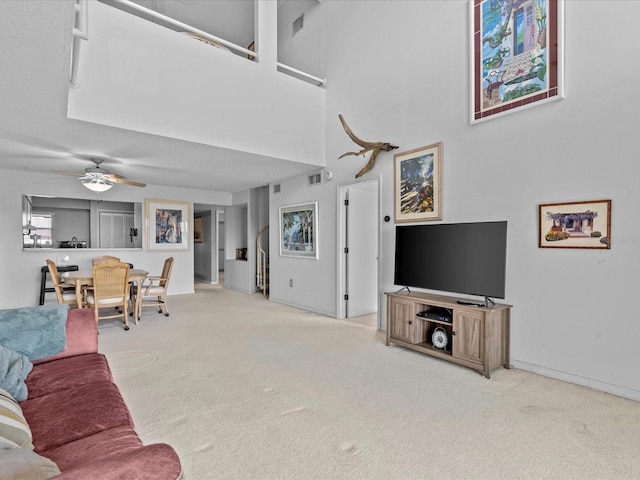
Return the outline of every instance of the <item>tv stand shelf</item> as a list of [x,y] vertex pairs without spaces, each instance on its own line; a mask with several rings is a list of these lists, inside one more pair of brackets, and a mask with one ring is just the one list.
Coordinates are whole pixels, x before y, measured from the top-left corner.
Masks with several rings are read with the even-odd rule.
[[[487,306],[478,306],[459,304],[457,298],[418,292],[387,292],[387,316],[386,345],[394,344],[477,370],[489,380],[492,371],[499,367],[510,368],[509,338],[510,334],[510,305],[498,304]],[[432,309],[439,314],[431,317],[418,315]],[[450,313],[450,318],[441,318],[442,309]]]

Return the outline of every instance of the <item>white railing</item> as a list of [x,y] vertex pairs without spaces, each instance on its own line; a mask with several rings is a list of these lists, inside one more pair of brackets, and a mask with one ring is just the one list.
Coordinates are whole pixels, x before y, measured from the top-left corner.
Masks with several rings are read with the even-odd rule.
[[278,62],[277,65],[278,68],[296,76],[302,77],[304,79],[313,83],[320,86],[325,86],[326,80],[306,73]]
[[[119,4],[124,5],[142,13],[144,13],[174,26],[201,37],[214,43],[222,45],[234,51],[239,52],[254,60],[259,58],[259,53],[248,49],[218,37],[162,14],[128,0],[113,0]],[[278,62],[277,65],[278,69],[282,70],[292,75],[300,78],[311,83],[321,86],[325,86],[326,80],[306,73]],[[78,0],[82,2],[87,0]]]
[[256,269],[257,285],[262,291],[264,296],[268,295],[269,286],[268,269],[268,256],[266,252],[262,247],[262,234],[268,231],[269,226],[267,225],[260,230],[257,236],[256,243],[257,248],[256,263]]
[[70,81],[71,86],[75,88],[79,87],[78,76],[78,66],[80,55],[80,50],[81,40],[88,40],[88,4],[87,0],[75,0],[74,7],[74,12],[75,16],[74,21],[74,26],[72,30],[73,43],[72,48],[71,70]]
[[215,36],[208,33],[155,11],[127,0],[114,0],[115,2],[126,6],[138,11],[149,15],[191,33],[195,34],[208,40],[222,45],[230,49],[241,53],[247,56],[258,58],[258,53],[252,51],[228,41]]

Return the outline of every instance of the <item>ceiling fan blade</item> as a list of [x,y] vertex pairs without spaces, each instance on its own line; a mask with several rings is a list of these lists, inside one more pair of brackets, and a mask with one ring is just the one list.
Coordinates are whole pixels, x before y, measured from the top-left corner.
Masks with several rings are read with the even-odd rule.
[[114,176],[113,174],[108,174],[110,175],[105,175],[105,178],[110,181],[114,183],[140,187],[146,187],[146,184],[127,180],[122,177],[118,176]]

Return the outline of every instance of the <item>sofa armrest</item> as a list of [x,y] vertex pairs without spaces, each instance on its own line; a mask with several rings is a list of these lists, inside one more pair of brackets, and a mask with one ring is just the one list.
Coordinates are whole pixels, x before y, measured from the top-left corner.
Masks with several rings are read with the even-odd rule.
[[97,353],[98,349],[98,332],[94,309],[69,309],[65,328],[66,338],[66,344],[63,351],[53,355],[31,361],[34,365],[62,358],[89,353]]
[[133,450],[129,450],[100,459],[87,464],[80,465],[64,472],[53,478],[57,480],[85,480],[93,478],[98,478],[102,480],[176,480],[182,478],[182,471],[179,459],[173,448],[166,444],[151,444]]

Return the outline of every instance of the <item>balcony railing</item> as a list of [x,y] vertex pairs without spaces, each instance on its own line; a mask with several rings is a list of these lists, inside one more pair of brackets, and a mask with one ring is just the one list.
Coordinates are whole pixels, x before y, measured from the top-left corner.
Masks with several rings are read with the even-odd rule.
[[[253,51],[246,48],[175,19],[154,10],[145,7],[129,0],[111,0],[106,4],[119,4],[125,7],[124,11],[130,9],[141,14],[149,16],[162,22],[178,29],[179,31],[186,32],[195,38],[221,48],[227,49],[248,59],[255,61],[259,59],[260,51]],[[326,80],[278,62],[277,67],[278,71],[283,72],[294,77],[319,86],[325,86]],[[86,2],[86,0],[76,0],[76,2]]]

